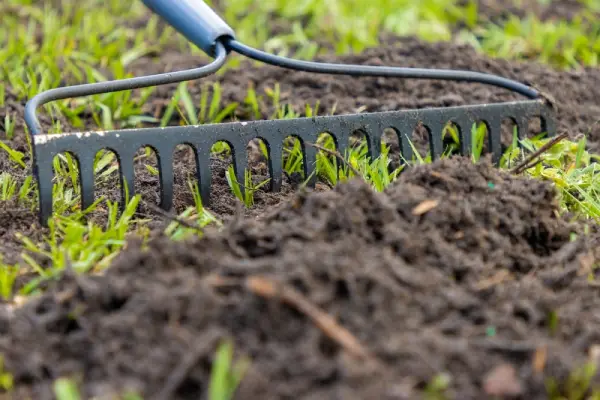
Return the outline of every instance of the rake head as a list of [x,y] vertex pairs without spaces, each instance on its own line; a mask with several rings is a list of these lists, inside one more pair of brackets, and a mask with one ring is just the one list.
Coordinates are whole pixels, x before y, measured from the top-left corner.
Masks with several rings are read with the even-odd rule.
[[[471,127],[478,122],[485,122],[488,133],[488,149],[495,163],[499,161],[501,154],[501,123],[508,118],[515,123],[520,138],[526,132],[529,119],[540,118],[543,131],[553,137],[556,133],[553,111],[534,90],[522,84],[499,77],[467,71],[462,71],[327,64],[293,60],[265,53],[246,46],[235,40],[233,32],[202,0],[144,0],[145,4],[208,54],[216,59],[209,65],[192,70],[55,89],[40,94],[28,102],[25,115],[33,145],[33,172],[38,184],[40,223],[46,226],[53,209],[53,161],[55,156],[67,152],[74,156],[79,166],[79,181],[81,189],[82,209],[86,209],[94,203],[94,159],[100,150],[110,150],[117,155],[121,180],[121,198],[134,194],[134,156],[140,148],[151,147],[157,155],[162,209],[169,210],[172,206],[174,188],[173,157],[176,146],[186,144],[192,148],[196,157],[197,177],[203,202],[207,204],[210,198],[211,183],[210,152],[215,142],[226,142],[231,148],[234,171],[238,182],[243,182],[247,159],[246,147],[254,138],[263,140],[268,151],[268,165],[270,176],[270,190],[279,191],[283,174],[282,164],[284,140],[291,135],[299,139],[302,149],[304,172],[310,187],[315,184],[316,149],[306,143],[315,143],[321,133],[328,133],[333,137],[337,150],[343,154],[348,147],[350,137],[355,133],[361,133],[367,140],[368,155],[372,160],[379,155],[381,140],[385,130],[391,129],[397,134],[402,158],[412,160],[412,148],[409,142],[414,128],[421,124],[427,128],[432,159],[439,158],[443,153],[442,132],[449,122],[458,128],[460,139],[460,155],[471,155]],[[527,96],[529,100],[492,104],[423,109],[268,121],[239,122],[193,126],[118,130],[101,132],[71,133],[44,135],[36,115],[36,107],[53,100],[164,84],[200,78],[216,72],[224,63],[229,51],[235,51],[253,59],[287,68],[321,73],[363,76],[385,76],[472,81],[504,87]]]

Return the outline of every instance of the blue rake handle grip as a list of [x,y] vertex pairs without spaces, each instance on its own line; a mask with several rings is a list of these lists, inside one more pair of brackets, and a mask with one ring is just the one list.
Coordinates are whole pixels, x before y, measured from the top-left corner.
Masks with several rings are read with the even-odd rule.
[[153,12],[161,17],[181,34],[211,57],[215,57],[216,44],[220,40],[226,38],[235,39],[235,35],[232,28],[202,0],[142,0],[145,5]]

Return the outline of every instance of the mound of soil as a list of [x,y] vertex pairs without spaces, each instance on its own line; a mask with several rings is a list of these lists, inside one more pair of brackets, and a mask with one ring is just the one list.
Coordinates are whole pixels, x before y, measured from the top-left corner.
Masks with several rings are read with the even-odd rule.
[[0,320],[0,345],[7,371],[14,374],[17,397],[51,398],[51,380],[75,374],[87,396],[113,394],[128,389],[142,393],[146,399],[206,399],[212,360],[219,340],[232,339],[237,356],[247,356],[252,361],[235,398],[279,398],[414,399],[425,393],[436,376],[449,378],[446,395],[456,399],[506,398],[545,399],[547,380],[554,379],[559,388],[572,371],[596,355],[600,336],[598,289],[589,283],[596,248],[589,237],[572,235],[581,228],[557,217],[554,190],[546,183],[501,173],[486,162],[474,165],[467,159],[455,158],[411,169],[383,193],[378,193],[358,179],[322,193],[299,192],[288,202],[259,219],[237,218],[220,231],[208,231],[203,238],[178,243],[159,237],[145,249],[131,245],[103,276],[77,276],[68,272],[39,297],[14,310],[5,309]]

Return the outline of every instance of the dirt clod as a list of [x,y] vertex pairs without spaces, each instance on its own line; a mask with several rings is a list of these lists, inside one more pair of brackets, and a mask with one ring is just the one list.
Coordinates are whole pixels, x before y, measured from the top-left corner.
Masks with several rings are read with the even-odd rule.
[[522,394],[522,386],[517,377],[515,369],[511,364],[503,364],[494,368],[486,377],[484,383],[484,389],[486,394],[492,396],[500,396],[501,398],[514,397]]

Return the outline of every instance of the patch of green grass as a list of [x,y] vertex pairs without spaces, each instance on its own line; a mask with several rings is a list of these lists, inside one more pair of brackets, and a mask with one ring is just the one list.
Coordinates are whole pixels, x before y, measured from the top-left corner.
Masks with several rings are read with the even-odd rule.
[[[49,222],[49,233],[44,246],[39,245],[20,233],[17,237],[23,242],[25,251],[22,256],[31,269],[37,272],[39,279],[33,281],[23,289],[22,294],[28,294],[36,288],[39,282],[54,277],[67,266],[79,273],[103,270],[126,243],[126,237],[133,229],[136,222],[134,215],[140,200],[140,196],[134,196],[120,215],[117,203],[107,202],[108,212],[108,220],[105,227],[100,226],[92,222],[85,222],[84,218],[89,210],[66,217],[55,215]],[[48,269],[39,264],[36,258],[44,260],[52,266]],[[99,201],[91,207],[97,207]]]
[[[578,142],[564,140],[556,144],[540,156],[540,162],[525,171],[526,176],[552,181],[557,190],[559,202],[561,209],[575,214],[581,217],[596,219],[600,217],[600,180],[597,173],[600,169],[596,161],[600,160],[600,156],[589,153],[586,149],[586,139],[584,135]],[[515,164],[516,160],[522,156],[523,152],[532,153],[548,142],[549,138],[544,138],[539,136],[531,139],[521,141],[522,149],[517,146],[516,139],[505,153],[501,161],[501,166],[507,168]]]
[[600,400],[600,388],[592,386],[592,380],[597,371],[597,365],[590,361],[581,366],[574,369],[569,375],[565,382],[561,384],[554,379],[546,379],[546,389],[550,400]]
[[[55,396],[57,400],[79,400],[83,399],[78,385],[77,380],[70,378],[63,377],[55,380],[53,386],[53,391]],[[128,392],[119,396],[113,399],[116,400],[143,400],[143,398],[136,393],[132,392]]]
[[600,55],[600,23],[595,15],[582,14],[577,16],[572,21],[541,21],[533,15],[523,18],[512,16],[502,25],[491,24],[479,26],[472,31],[461,32],[461,38],[488,55],[505,59],[534,60],[560,68],[567,69],[577,68],[581,66],[597,67]]
[[[59,214],[60,209],[56,210],[49,222],[49,231],[43,243],[36,243],[25,235],[17,234],[17,238],[24,244],[22,256],[26,264],[37,276],[21,289],[20,295],[25,295],[35,292],[41,282],[56,277],[67,266],[77,273],[98,272],[109,266],[114,257],[123,249],[130,234],[146,239],[149,233],[147,224],[150,220],[136,216],[141,197],[135,194],[128,202],[121,213],[119,203],[107,201],[101,198],[86,210],[79,210],[66,215]],[[175,240],[187,238],[194,234],[201,236],[203,227],[212,224],[220,225],[220,221],[203,207],[197,182],[189,182],[195,204],[189,207],[177,217],[197,226],[197,230],[184,225],[174,219],[165,229],[165,234]],[[86,219],[93,212],[103,206],[107,207],[105,225]],[[0,275],[0,289],[12,287],[14,280],[8,265],[4,273]],[[63,204],[71,204],[75,201],[71,198]],[[71,192],[67,191],[58,194]]]
[[[290,55],[290,49],[297,49],[292,55],[302,58],[312,58],[317,52],[321,44],[330,45],[337,53],[359,52],[370,46],[377,46],[378,36],[382,31],[399,35],[417,35],[428,40],[449,40],[452,35],[453,26],[460,22],[471,26],[477,22],[477,10],[473,2],[465,7],[458,6],[454,0],[425,0],[417,2],[409,0],[400,0],[369,2],[362,0],[334,0],[330,1],[310,0],[299,2],[291,2],[283,0],[235,0],[226,2],[215,1],[207,2],[222,11],[222,16],[236,31],[237,36],[249,44],[286,55]],[[275,21],[286,21],[286,31],[275,34],[269,29]]]
[[[42,91],[62,85],[65,79],[72,83],[98,82],[107,79],[107,75],[113,79],[128,76],[125,70],[133,61],[146,54],[159,50],[172,34],[171,30],[160,31],[156,29],[157,17],[153,17],[147,24],[133,28],[130,23],[141,19],[147,11],[142,2],[105,1],[93,0],[77,1],[69,0],[61,2],[60,8],[52,6],[50,2],[32,2],[28,0],[7,0],[0,5],[3,21],[0,31],[0,80],[8,84],[19,99],[29,98]],[[83,126],[79,116],[91,101],[93,113],[101,113],[105,126],[111,119],[121,119],[125,122],[140,115],[140,104],[149,91],[142,91],[143,95],[137,100],[132,100],[130,92],[106,94],[75,101],[67,100],[50,104],[45,109],[56,116],[60,113],[68,117],[71,124],[76,127]]]

